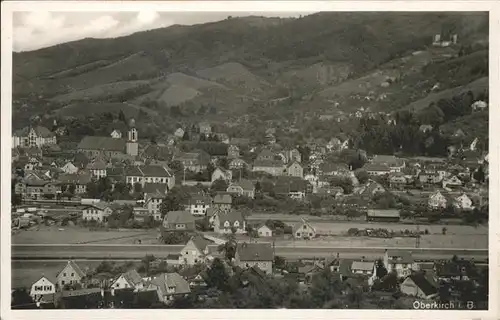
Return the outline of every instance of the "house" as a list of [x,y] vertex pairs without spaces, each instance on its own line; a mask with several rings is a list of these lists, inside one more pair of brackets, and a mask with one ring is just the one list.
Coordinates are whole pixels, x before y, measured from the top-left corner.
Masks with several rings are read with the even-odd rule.
[[166,232],[177,231],[190,232],[195,231],[195,220],[193,216],[190,211],[170,211],[165,215],[162,226]]
[[105,202],[97,202],[95,203],[87,206],[81,211],[83,212],[82,219],[85,221],[95,221],[103,223],[103,222],[107,222],[108,217],[113,213],[113,210],[109,204]]
[[159,275],[154,277],[146,286],[146,290],[155,290],[157,293],[159,301],[166,303],[170,302],[176,296],[185,296],[191,292],[189,284],[184,278],[177,273],[163,273]]
[[433,170],[425,170],[421,172],[420,172],[418,176],[418,178],[419,182],[425,185],[434,184],[440,183],[443,179],[443,176],[438,173],[437,171]]
[[301,239],[312,239],[316,237],[316,230],[310,223],[303,219],[302,220],[302,221],[293,226],[292,233],[294,238]]
[[271,237],[273,236],[273,232],[267,225],[263,224],[263,225],[257,228],[256,230],[259,237]]
[[220,211],[215,214],[214,221],[214,231],[219,234],[232,234],[234,229],[236,234],[242,234],[246,233],[246,222],[241,212],[237,211],[232,211],[226,212]]
[[285,164],[280,160],[255,160],[253,166],[252,171],[255,172],[264,172],[269,174],[273,176],[282,176],[285,169]]
[[486,102],[478,100],[471,104],[471,107],[473,111],[477,111],[484,110],[488,107],[488,104]]
[[351,268],[350,266],[351,273],[356,274],[360,274],[364,275],[371,276],[376,273],[376,266],[374,262],[372,261],[352,261]]
[[389,177],[389,186],[394,189],[402,190],[407,185],[408,181],[404,173],[399,172],[401,173],[391,173]]
[[462,281],[467,281],[471,279],[471,277],[477,276],[477,271],[473,261],[465,260],[451,260],[447,261],[443,261],[435,262],[433,267],[437,280],[445,282]]
[[376,176],[386,175],[391,173],[391,169],[388,165],[384,164],[368,163],[363,166],[363,168],[369,175]]
[[227,144],[229,144],[230,140],[229,136],[225,133],[215,133],[215,137],[222,143]]
[[276,156],[274,152],[271,149],[265,148],[257,155],[256,160],[257,161],[271,161],[276,160]]
[[250,144],[250,139],[244,138],[232,138],[231,137],[230,142],[231,145],[235,145],[241,148],[244,147],[248,147]]
[[349,168],[346,164],[342,163],[323,162],[318,165],[318,173],[319,173],[326,176],[346,176],[350,174]]
[[369,209],[367,210],[366,219],[367,221],[378,222],[399,222],[400,220],[400,214],[399,210],[393,209],[379,210],[373,209]]
[[424,124],[423,124],[419,127],[419,131],[425,133],[432,131],[433,127],[432,125]]
[[40,199],[49,195],[54,196],[60,191],[58,185],[54,182],[38,179],[25,179],[16,184],[15,189],[16,194],[20,194],[25,199]]
[[106,177],[107,173],[106,168],[107,167],[105,162],[101,160],[97,159],[99,160],[90,161],[92,162],[88,163],[86,168],[90,173],[92,178],[97,179],[97,180]]
[[238,146],[236,145],[230,145],[228,148],[227,153],[227,157],[230,159],[234,159],[239,158],[240,154],[240,150]]
[[135,166],[127,167],[125,172],[126,178],[126,183],[131,185],[133,187],[137,183],[141,184],[143,189],[146,183],[160,183],[167,184],[169,190],[175,186],[175,176],[171,170],[171,169],[165,166],[155,165],[144,165],[140,166]]
[[199,195],[195,195],[190,199],[189,206],[189,210],[192,215],[197,216],[206,216],[207,210],[211,205],[212,201],[210,197],[206,196]]
[[112,131],[110,135],[113,138],[117,139],[121,139],[122,137],[122,132],[120,130],[116,129]]
[[135,291],[134,292],[145,289],[144,288],[144,281],[137,271],[134,269],[123,273],[111,284],[111,288],[114,289],[132,289]]
[[274,187],[274,191],[276,195],[282,195],[287,196],[291,198],[299,200],[303,200],[307,193],[312,193],[312,186],[307,181],[300,178],[294,177],[279,177]]
[[289,163],[289,164],[286,168],[286,172],[288,176],[298,177],[303,178],[303,168],[300,164],[300,163],[295,160]]
[[213,204],[214,209],[222,211],[227,212],[232,209],[231,208],[232,204],[232,199],[231,195],[227,194],[216,194],[214,197],[212,202]]
[[181,128],[177,128],[174,133],[174,136],[177,138],[182,139],[184,137],[185,131]]
[[55,145],[57,142],[56,135],[47,128],[42,126],[37,126],[33,127],[25,128],[15,132],[12,137],[12,148],[23,147],[41,147],[45,145]]
[[457,176],[452,176],[450,177],[445,179],[444,178],[442,182],[443,188],[454,188],[461,187],[463,183],[462,182]]
[[254,183],[248,180],[242,180],[240,181],[231,183],[227,189],[227,192],[236,194],[240,196],[245,196],[249,198],[254,199],[255,197],[255,188]]
[[206,122],[200,122],[198,126],[200,134],[208,135],[212,133],[212,129],[210,124]]
[[75,185],[74,194],[77,195],[81,195],[86,193],[87,189],[87,185],[91,180],[90,174],[82,173],[75,174],[62,174],[58,176],[57,180],[59,184],[61,192],[70,192],[70,185]]
[[329,152],[336,151],[340,151],[340,147],[342,144],[342,142],[337,138],[333,138],[327,143],[326,147]]
[[67,162],[64,166],[61,167],[62,172],[69,174],[73,174],[77,173],[79,169],[71,162]]
[[138,156],[138,132],[135,126],[135,120],[131,118],[129,125],[128,138],[114,138],[110,136],[85,136],[80,142],[77,147],[77,151],[83,153],[89,157],[103,156],[106,158],[115,158],[120,159]]
[[229,163],[228,168],[229,166],[229,169],[233,170],[247,168],[248,166],[248,165],[243,159],[239,159],[240,158],[236,159],[232,159]]
[[382,185],[375,181],[371,180],[367,183],[367,184],[359,189],[358,192],[362,197],[366,199],[370,199],[377,194],[384,193],[386,192],[386,190]]
[[468,194],[463,193],[463,194],[457,197],[453,200],[453,206],[458,209],[465,210],[473,210],[472,201],[467,195]]
[[294,148],[295,149],[287,150],[284,153],[286,163],[289,163],[295,161],[299,163],[301,163],[302,159],[301,158],[301,154],[298,150]]
[[235,264],[241,268],[246,269],[257,267],[263,271],[267,274],[272,274],[272,267],[274,259],[274,255],[272,245],[269,243],[238,243],[236,250],[235,257]]
[[83,278],[85,277],[85,273],[81,269],[73,260],[69,260],[66,265],[56,276],[58,288],[63,288],[67,285],[71,285],[81,283]]
[[410,275],[401,283],[400,287],[400,291],[405,294],[410,296],[414,296],[418,298],[427,300],[432,299],[438,296],[438,291],[436,287],[426,278],[424,274],[420,273],[416,273],[411,275]]
[[322,187],[317,187],[315,190],[315,194],[319,195],[320,196],[332,196],[335,198],[341,197],[344,193],[344,191],[342,187],[334,186],[320,186]]
[[182,163],[185,169],[194,172],[201,172],[207,169],[207,167],[210,162],[210,155],[204,151],[200,150],[191,152],[184,153],[180,153],[174,156],[174,160],[178,161]]
[[41,278],[40,278],[31,285],[30,296],[35,300],[40,297],[46,294],[55,294],[56,290],[56,283],[55,279],[50,279],[46,276],[44,275],[43,274]]
[[390,168],[390,172],[401,172],[402,169],[405,168],[405,161],[393,155],[375,155],[372,160],[371,162],[372,164],[389,166],[388,167]]
[[212,207],[211,207],[207,209],[206,217],[208,218],[208,223],[210,227],[211,228],[213,229],[214,228],[215,220],[216,215],[221,211],[220,209]]
[[198,235],[193,237],[192,237],[182,249],[180,253],[181,257],[181,263],[186,265],[193,266],[199,264],[204,263],[206,258],[209,253],[209,249],[208,246],[211,242]]
[[[144,190],[143,189],[144,195],[144,207],[147,211],[149,215],[152,215],[155,221],[161,221],[161,205],[165,197],[166,191],[166,185],[159,184],[146,184]],[[155,185],[159,185],[159,187],[153,190]]]
[[147,161],[147,164],[158,164],[163,161],[166,162],[164,165],[168,162],[171,161],[173,154],[172,147],[168,146],[156,144],[149,144],[140,152],[139,158]]
[[406,251],[390,250],[386,250],[383,259],[384,266],[388,272],[395,272],[399,278],[403,278],[409,276],[413,271],[417,271],[419,268],[418,264],[415,263],[413,258],[410,252]]
[[227,182],[228,183],[230,183],[232,179],[232,171],[223,169],[219,167],[217,167],[213,172],[211,178],[211,182],[214,183],[215,181],[220,179]]
[[428,206],[433,209],[444,208],[446,208],[447,204],[447,200],[445,196],[444,196],[438,191],[436,191],[436,192],[430,195],[429,198],[428,202]]

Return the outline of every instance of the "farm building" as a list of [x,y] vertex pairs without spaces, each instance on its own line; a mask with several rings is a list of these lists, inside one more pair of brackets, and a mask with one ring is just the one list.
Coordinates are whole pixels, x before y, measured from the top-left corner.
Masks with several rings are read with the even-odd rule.
[[388,222],[399,222],[400,218],[400,214],[399,210],[392,209],[382,210],[368,209],[366,217],[367,221]]

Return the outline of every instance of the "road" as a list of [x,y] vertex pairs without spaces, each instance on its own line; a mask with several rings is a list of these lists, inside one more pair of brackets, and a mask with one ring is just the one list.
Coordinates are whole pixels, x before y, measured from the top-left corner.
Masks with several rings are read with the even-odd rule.
[[[170,254],[179,254],[184,245],[121,245],[79,244],[71,245],[65,244],[45,245],[12,245],[12,259],[17,260],[57,260],[80,259],[111,259],[115,260],[136,259],[140,259],[148,254],[153,255],[158,258],[165,258]],[[368,260],[374,260],[383,256],[385,248],[379,247],[366,247],[362,248],[340,247],[286,246],[275,246],[275,254],[283,257],[287,259],[293,259],[322,258],[335,256],[338,253],[341,258],[354,259],[359,259],[363,257]],[[413,248],[412,248],[387,248],[391,250],[400,250],[411,251],[415,260],[428,261],[443,259],[449,259],[454,255],[468,259],[473,258],[478,261],[485,261],[488,257],[488,251],[480,249]],[[216,251],[217,246],[209,245],[211,252]]]

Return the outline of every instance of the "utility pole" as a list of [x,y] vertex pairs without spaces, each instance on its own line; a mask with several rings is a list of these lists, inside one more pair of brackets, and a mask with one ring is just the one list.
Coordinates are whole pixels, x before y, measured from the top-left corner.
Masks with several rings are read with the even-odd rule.
[[417,231],[416,240],[415,247],[418,248],[420,247],[420,229],[419,224],[417,224],[416,233]]

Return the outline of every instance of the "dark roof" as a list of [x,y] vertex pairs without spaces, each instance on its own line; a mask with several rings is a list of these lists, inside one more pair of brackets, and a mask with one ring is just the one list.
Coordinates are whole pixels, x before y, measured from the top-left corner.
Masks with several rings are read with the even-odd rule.
[[275,167],[279,168],[280,167],[285,168],[285,166],[283,162],[279,160],[255,160],[253,166],[256,167]]
[[229,221],[231,225],[234,225],[234,222],[237,221],[241,222],[244,220],[243,217],[242,213],[238,211],[231,211],[227,212],[219,212],[218,215],[221,227],[224,223],[224,222]]
[[254,185],[252,181],[243,179],[244,180],[242,180],[238,182],[233,183],[229,186],[239,186],[244,190],[254,190]]
[[191,198],[189,203],[192,204],[200,204],[207,205],[211,204],[212,201],[211,201],[210,197],[201,195],[193,195]]
[[159,193],[165,195],[166,192],[168,188],[168,185],[165,183],[145,183],[143,188],[143,192],[145,193],[152,194]]
[[77,264],[72,260],[68,261],[66,266],[64,266],[61,270],[56,276],[57,278],[59,275],[64,269],[67,265],[70,265],[75,272],[81,277],[83,278],[85,275],[85,274]]
[[167,291],[168,288],[175,288],[174,294],[185,294],[190,293],[189,283],[184,279],[177,273],[164,273],[155,277],[150,283],[158,287],[160,292],[164,296],[171,295]]
[[126,140],[118,138],[93,136],[87,136],[82,139],[77,148],[77,149],[90,150],[95,150],[114,151],[125,152],[126,148]]
[[140,277],[139,273],[134,269],[122,274],[123,277],[131,284],[135,285],[139,284],[143,281],[141,275]]
[[390,169],[388,165],[384,164],[371,163],[368,163],[362,168],[366,171],[377,171],[390,172]]
[[424,274],[420,273],[416,273],[409,276],[409,278],[421,289],[424,294],[428,296],[429,295],[435,294],[437,293],[437,289],[433,286],[425,276]]
[[133,176],[154,177],[172,177],[172,173],[170,169],[167,167],[156,165],[146,165],[144,166],[132,166],[127,168],[126,171],[126,175],[129,176]]
[[92,170],[102,170],[106,169],[106,164],[104,161],[100,160],[96,160],[89,163],[88,162],[87,169]]
[[60,174],[58,177],[58,181],[61,183],[71,183],[83,185],[89,183],[91,180],[91,176],[88,174]]
[[348,168],[347,164],[341,163],[337,163],[325,162],[321,164],[320,163],[319,170],[320,170],[324,172],[328,172],[339,171],[348,170]]
[[170,148],[166,146],[162,146],[151,144],[145,147],[141,154],[141,157],[146,158],[161,159],[170,160],[172,156],[172,152]]
[[238,243],[237,248],[237,252],[240,261],[273,261],[274,257],[273,251],[271,243]]
[[81,296],[95,294],[101,294],[101,288],[86,288],[88,289],[69,290],[65,290],[61,291],[61,293],[62,297],[66,297]]
[[387,254],[391,263],[400,263],[409,264],[414,262],[411,252],[400,250],[389,250],[388,249]]
[[250,144],[250,139],[244,138],[231,138],[230,143],[231,144],[237,145],[240,146],[245,146]]
[[192,236],[191,240],[199,251],[202,252],[206,249],[206,248],[211,242],[208,240],[199,235],[197,235],[193,237]]
[[188,211],[170,211],[165,215],[164,219],[168,224],[175,223],[194,223],[195,221],[194,216]]

